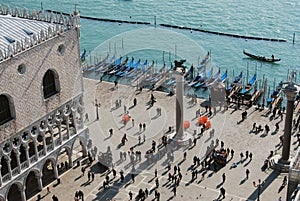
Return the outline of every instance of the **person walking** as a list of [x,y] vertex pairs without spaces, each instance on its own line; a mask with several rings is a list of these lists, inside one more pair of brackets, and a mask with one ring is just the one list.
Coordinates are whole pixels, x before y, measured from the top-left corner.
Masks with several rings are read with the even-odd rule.
[[129,193],[129,197],[131,201],[133,197],[133,195],[131,191],[130,190]]
[[132,117],[132,127],[134,127],[135,123],[135,121]]
[[133,106],[135,107],[137,104],[137,99],[135,97],[133,100]]
[[109,130],[110,138],[113,134],[113,129],[111,127]]
[[225,197],[226,190],[222,187],[220,190],[220,192],[223,200]]
[[172,190],[175,198],[176,195],[176,190],[177,192],[176,185],[174,185],[173,190]]
[[141,122],[139,125],[139,132],[143,131],[142,130],[142,126],[143,126]]
[[91,176],[91,172],[89,170],[88,175],[88,181],[90,181]]
[[155,169],[155,177],[157,177],[157,169]]
[[149,193],[148,189],[146,188],[144,192],[145,192],[146,199],[148,197]]
[[86,112],[85,117],[85,122],[89,122],[88,112],[87,114]]
[[141,136],[139,134],[138,139],[138,144],[141,144]]
[[234,154],[234,150],[232,148],[231,150],[231,158],[233,158]]
[[124,153],[123,151],[123,156],[124,160],[126,160],[127,154],[126,150]]
[[156,188],[160,187],[159,186],[159,179],[157,177],[155,181],[156,185]]
[[241,157],[240,161],[242,161],[244,156],[242,152],[240,154],[240,159]]
[[112,169],[113,176],[115,179],[116,175],[116,170],[114,169]]
[[252,128],[251,132],[252,131],[255,131],[256,127],[256,123],[254,121]]
[[125,178],[123,172],[120,172],[120,181],[123,182]]
[[249,179],[249,175],[250,173],[249,169],[246,169],[246,179]]
[[128,141],[126,134],[125,133],[121,141],[123,145],[125,145],[125,141]]
[[85,167],[83,167],[81,168],[82,176],[84,176],[85,171]]
[[50,188],[50,186],[47,186],[47,194],[51,193]]
[[131,175],[131,179],[133,184],[135,181],[135,176],[132,172]]
[[276,123],[275,124],[275,132],[279,131],[279,122],[278,122]]
[[269,126],[266,124],[265,126],[265,130],[266,134],[268,134],[270,130]]
[[124,114],[126,114],[127,110],[127,108],[125,104],[123,107],[124,111]]

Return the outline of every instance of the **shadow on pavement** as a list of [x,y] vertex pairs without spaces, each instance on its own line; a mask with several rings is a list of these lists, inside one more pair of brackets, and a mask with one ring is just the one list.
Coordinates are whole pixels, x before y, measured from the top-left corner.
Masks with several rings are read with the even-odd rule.
[[[263,179],[264,185],[262,185],[262,187],[260,191],[260,194],[262,194],[268,187],[280,174],[280,172],[273,170],[273,171],[264,181]],[[246,199],[248,200],[256,200],[258,196],[258,188],[256,188],[254,192]]]

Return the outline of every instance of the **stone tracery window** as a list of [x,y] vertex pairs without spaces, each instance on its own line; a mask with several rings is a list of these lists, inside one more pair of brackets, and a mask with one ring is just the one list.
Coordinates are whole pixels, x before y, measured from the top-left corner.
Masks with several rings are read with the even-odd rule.
[[59,92],[59,80],[58,75],[55,71],[51,70],[48,70],[45,74],[43,78],[43,88],[44,98],[46,99]]
[[10,104],[8,97],[4,95],[0,95],[0,125],[2,125],[7,122],[13,119],[12,112],[11,110],[12,106]]

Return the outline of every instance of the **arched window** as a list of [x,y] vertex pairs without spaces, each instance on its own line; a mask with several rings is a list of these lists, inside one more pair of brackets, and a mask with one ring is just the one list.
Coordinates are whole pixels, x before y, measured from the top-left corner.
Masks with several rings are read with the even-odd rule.
[[4,95],[0,95],[0,125],[2,125],[7,122],[11,120],[12,119],[13,119],[10,105],[8,97]]
[[59,81],[57,73],[51,70],[48,70],[45,74],[43,80],[43,89],[44,97],[45,99],[50,97],[55,94],[59,92]]

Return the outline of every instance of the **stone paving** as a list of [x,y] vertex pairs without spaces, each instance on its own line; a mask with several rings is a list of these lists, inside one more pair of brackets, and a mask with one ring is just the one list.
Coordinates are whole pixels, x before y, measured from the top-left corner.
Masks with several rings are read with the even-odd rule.
[[[183,177],[177,190],[177,195],[173,198],[172,186],[168,179],[166,172],[167,159],[166,155],[157,159],[155,163],[147,163],[144,155],[151,147],[152,139],[158,144],[165,131],[171,126],[175,126],[175,96],[170,97],[161,92],[152,92],[157,100],[153,107],[148,108],[147,103],[150,99],[151,91],[145,89],[140,93],[128,86],[119,85],[116,90],[113,83],[101,82],[89,79],[84,79],[84,99],[86,110],[89,116],[88,125],[93,145],[98,147],[98,151],[106,152],[109,146],[113,154],[114,168],[118,171],[115,179],[110,172],[110,187],[103,189],[102,184],[105,179],[106,173],[101,173],[99,164],[95,160],[92,165],[87,167],[85,175],[81,176],[81,167],[76,167],[61,176],[62,183],[55,187],[55,182],[50,185],[51,193],[47,194],[46,188],[41,192],[42,200],[51,200],[53,194],[57,195],[60,201],[74,200],[75,190],[82,190],[86,201],[105,200],[129,200],[129,190],[135,197],[140,188],[147,189],[151,192],[147,200],[153,200],[155,187],[154,170],[158,169],[159,186],[157,190],[161,193],[161,201],[170,200],[218,200],[221,186],[226,190],[226,200],[241,201],[257,199],[258,189],[252,185],[260,179],[264,182],[261,192],[260,200],[277,200],[280,196],[285,199],[286,186],[280,191],[284,175],[270,169],[260,170],[271,150],[280,154],[282,149],[278,149],[279,140],[284,124],[279,118],[271,119],[266,110],[259,112],[253,107],[247,110],[248,114],[247,119],[240,123],[242,112],[246,109],[236,110],[230,108],[226,111],[222,109],[213,114],[210,120],[215,131],[214,137],[209,135],[210,130],[205,131],[203,136],[199,135],[200,129],[197,123],[196,110],[200,109],[203,115],[206,109],[200,106],[204,100],[199,100],[195,106],[190,104],[191,99],[185,97],[184,102],[185,108],[184,119],[190,122],[190,127],[185,131],[193,134],[196,129],[197,145],[193,147],[182,148],[174,152],[174,160],[171,164],[171,173],[173,173],[173,166],[179,163]],[[207,148],[213,141],[214,145],[217,139],[224,142],[226,148],[234,149],[235,155],[228,161],[227,165],[216,172],[210,170],[205,173],[201,172],[196,180],[191,182],[191,170],[194,156],[204,157]],[[128,152],[130,147],[134,147],[134,151],[142,151],[142,162],[137,162],[135,166],[135,183],[131,182],[130,175],[132,168],[128,158],[124,161],[120,162],[120,152]],[[257,134],[249,132],[252,128],[253,121],[263,126],[268,123],[271,131],[267,136],[264,131]],[[230,167],[235,163],[240,161],[240,153],[247,150],[253,154],[253,160],[248,159],[234,168]],[[134,126],[130,120],[125,127],[121,121],[124,114],[124,104],[128,110],[129,114],[134,120]],[[100,104],[99,113],[100,119],[96,120],[95,98]],[[87,176],[89,170],[95,172],[95,180],[89,182]],[[128,140],[124,146],[120,146],[121,138],[126,132]],[[122,184],[119,179],[120,170],[124,171],[125,180]],[[294,136],[292,142],[291,155],[294,155],[296,148]],[[118,98],[122,100],[122,106],[115,109],[115,102]],[[146,123],[146,130],[140,132],[139,123]],[[274,132],[276,122],[280,122],[280,128],[279,132]],[[143,139],[145,134],[146,142],[138,144],[138,135]],[[226,173],[226,181],[222,183],[222,173]],[[163,114],[157,115],[157,107],[161,108]],[[246,179],[246,169],[250,170],[249,179]],[[110,127],[114,131],[113,136],[108,135]],[[133,98],[137,98],[137,105],[133,107]],[[183,152],[187,152],[187,159],[183,161]],[[201,165],[196,169],[201,170]]]

